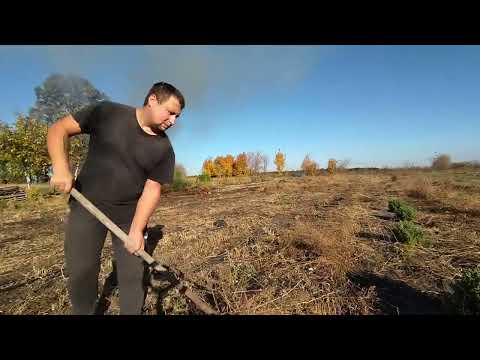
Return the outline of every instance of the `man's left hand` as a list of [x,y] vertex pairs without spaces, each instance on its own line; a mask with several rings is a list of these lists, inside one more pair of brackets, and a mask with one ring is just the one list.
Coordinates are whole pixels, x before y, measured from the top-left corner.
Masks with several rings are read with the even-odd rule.
[[140,250],[144,250],[144,235],[142,231],[133,230],[131,229],[128,235],[129,235],[129,241],[125,246],[128,251],[132,254]]

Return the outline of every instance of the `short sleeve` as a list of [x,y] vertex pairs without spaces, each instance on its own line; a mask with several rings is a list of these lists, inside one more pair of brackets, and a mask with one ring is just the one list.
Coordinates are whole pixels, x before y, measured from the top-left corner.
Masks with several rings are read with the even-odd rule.
[[72,116],[79,125],[83,133],[87,134],[91,134],[95,129],[95,125],[98,119],[98,111],[102,103],[97,103],[95,104],[89,105],[82,108],[78,111],[72,114]]
[[175,154],[171,146],[169,149],[159,162],[151,171],[147,177],[149,179],[157,182],[161,184],[169,184],[173,183],[174,172],[175,164]]

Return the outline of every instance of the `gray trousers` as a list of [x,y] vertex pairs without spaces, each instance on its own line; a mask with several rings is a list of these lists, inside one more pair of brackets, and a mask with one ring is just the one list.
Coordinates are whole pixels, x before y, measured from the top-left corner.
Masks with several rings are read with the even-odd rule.
[[[100,269],[100,259],[108,229],[78,203],[76,207],[72,205],[68,220],[64,245],[66,269],[68,273],[68,279],[67,284],[74,315],[90,315],[95,313],[98,295],[98,277]],[[119,287],[120,311],[121,315],[137,315],[142,314],[142,308],[145,300],[146,290],[144,283],[146,268],[142,259],[128,252],[119,238],[112,234],[112,242],[116,266]],[[116,224],[128,234],[130,228],[130,224]]]

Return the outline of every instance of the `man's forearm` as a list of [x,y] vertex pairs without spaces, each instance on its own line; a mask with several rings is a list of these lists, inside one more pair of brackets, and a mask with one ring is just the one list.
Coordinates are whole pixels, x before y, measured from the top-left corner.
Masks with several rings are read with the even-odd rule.
[[50,156],[52,163],[53,171],[58,173],[63,172],[69,171],[68,150],[69,137],[66,131],[59,127],[54,124],[49,129],[47,137],[47,144],[48,152]]
[[156,208],[160,199],[160,186],[156,187],[145,187],[143,192],[137,204],[136,211],[129,231],[142,232],[146,226],[151,215],[152,215]]

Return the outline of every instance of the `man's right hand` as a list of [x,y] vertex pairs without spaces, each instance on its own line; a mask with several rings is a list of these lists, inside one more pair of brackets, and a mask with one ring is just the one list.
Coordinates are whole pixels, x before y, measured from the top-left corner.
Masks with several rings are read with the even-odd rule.
[[60,172],[58,173],[54,172],[52,177],[50,180],[50,185],[60,191],[69,194],[73,186],[73,178],[72,174],[68,171],[64,171],[66,172]]

